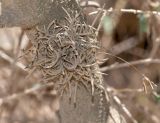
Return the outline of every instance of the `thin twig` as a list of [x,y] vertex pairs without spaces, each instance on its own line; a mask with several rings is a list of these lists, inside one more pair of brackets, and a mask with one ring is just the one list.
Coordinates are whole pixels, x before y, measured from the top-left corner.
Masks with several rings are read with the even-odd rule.
[[91,7],[100,8],[100,4],[94,1],[87,1],[89,0],[80,2],[80,6],[83,8],[87,7]]
[[142,88],[137,89],[125,88],[121,89],[117,89],[110,87],[108,87],[107,90],[108,92],[119,93],[124,93],[122,92],[129,93],[139,93],[144,92],[144,89]]
[[115,102],[119,105],[127,116],[131,119],[133,123],[138,123],[138,121],[134,118],[130,112],[126,107],[125,104],[122,103],[120,99],[116,96],[114,94],[113,98]]
[[[1,57],[5,60],[12,64],[16,61],[15,60],[4,52],[5,51],[0,50],[0,57]],[[25,70],[26,66],[19,62],[16,62],[15,64],[16,66],[24,71],[26,71],[26,68]]]
[[[102,25],[104,19],[106,15],[106,11],[103,12],[104,6],[105,6],[104,4],[103,9],[102,7],[100,14],[102,12],[103,13],[101,18],[100,21],[100,22],[97,29],[95,33],[96,33],[96,36],[98,36],[98,34]],[[97,15],[97,17],[98,17],[98,16]]]
[[[107,55],[117,58],[119,60],[124,62],[125,64],[125,65],[129,66],[138,73],[140,74],[138,75],[141,75],[143,81],[142,82],[144,89],[145,92],[148,93],[147,89],[146,86],[147,88],[146,84],[149,84],[151,89],[153,90],[156,85],[156,83],[155,85],[152,81],[151,82],[149,78],[138,69],[133,65],[135,64],[132,64],[129,62],[123,59],[122,58],[109,53],[103,52],[104,53]],[[147,59],[148,62],[153,60],[151,59]],[[159,63],[159,58],[158,61]]]
[[134,118],[130,112],[126,107],[125,104],[123,104],[119,98],[120,97],[118,97],[115,95],[113,95],[111,88],[106,88],[105,91],[105,93],[107,93],[111,94],[112,98],[118,106],[120,106],[126,115],[131,119],[133,123],[138,123],[136,119]]
[[[126,13],[141,14],[147,14],[154,15],[158,15],[159,17],[160,13],[160,12],[156,11],[147,11],[132,9],[115,9],[111,8],[107,10],[103,10],[103,11],[107,11],[109,13],[117,12]],[[98,12],[99,11],[96,11],[89,13],[89,15],[97,14]],[[100,7],[98,10],[101,9]]]
[[132,48],[136,46],[142,42],[142,40],[138,40],[137,37],[130,37],[132,38],[128,38],[127,40],[122,41],[122,42],[117,44],[110,49],[109,50],[112,54],[117,55],[123,52]]
[[44,84],[39,84],[33,85],[33,87],[26,89],[24,91],[17,93],[12,94],[3,98],[0,98],[0,105],[4,103],[5,102],[20,98],[20,97],[30,94],[34,92],[48,87],[53,86],[53,83],[48,83]]
[[148,58],[150,59],[146,59],[134,61],[129,62],[129,64],[127,63],[116,64],[104,67],[100,68],[101,72],[104,72],[117,69],[128,67],[131,65],[135,65],[146,64],[150,63],[151,64],[160,64],[160,59],[152,59]]

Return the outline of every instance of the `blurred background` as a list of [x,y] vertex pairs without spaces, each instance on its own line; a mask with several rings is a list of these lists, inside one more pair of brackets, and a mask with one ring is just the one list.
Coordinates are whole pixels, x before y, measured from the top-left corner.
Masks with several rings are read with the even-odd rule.
[[[100,68],[103,73],[105,73],[104,78],[106,89],[113,97],[116,96],[122,103],[114,102],[118,110],[126,119],[128,123],[160,123],[160,49],[160,13],[158,13],[160,9],[160,0],[80,0],[80,4],[83,9],[84,14],[86,15],[87,23],[97,28],[97,37],[101,47],[97,56]],[[59,116],[57,111],[59,107],[56,92],[49,88],[40,89],[31,93],[26,93],[28,88],[34,89],[39,86],[40,78],[40,73],[36,72],[30,72],[28,77],[28,73],[25,69],[30,60],[29,53],[25,52],[33,46],[22,29],[18,27],[14,28],[6,28],[0,29],[0,105],[0,123],[54,123],[52,122],[58,123]],[[156,86],[152,91],[149,83],[145,82],[147,93],[144,92],[144,83],[142,74],[146,75]],[[124,111],[123,105],[128,110]],[[134,65],[138,71],[135,70],[132,65]],[[106,52],[112,55],[109,55],[104,52]],[[23,58],[19,57],[23,55]]]

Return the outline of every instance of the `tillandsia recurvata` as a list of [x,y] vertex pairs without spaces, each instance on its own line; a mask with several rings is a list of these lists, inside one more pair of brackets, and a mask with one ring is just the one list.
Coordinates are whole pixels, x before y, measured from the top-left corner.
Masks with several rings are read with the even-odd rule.
[[96,38],[96,32],[95,34],[96,29],[80,21],[80,13],[78,13],[73,17],[64,9],[67,15],[63,21],[59,20],[53,20],[47,27],[39,28],[37,27],[35,32],[36,38],[32,41],[34,47],[33,58],[30,67],[39,69],[42,73],[44,78],[42,79],[46,82],[54,82],[54,88],[62,97],[64,92],[69,93],[69,99],[73,101],[76,106],[76,97],[78,88],[85,87],[88,92],[91,92],[92,99],[94,99],[94,95],[99,95],[99,114],[97,122],[101,123],[105,123],[106,119],[106,112],[104,94],[105,96],[103,85],[102,77],[99,70],[96,58],[96,53],[99,48],[99,44]]

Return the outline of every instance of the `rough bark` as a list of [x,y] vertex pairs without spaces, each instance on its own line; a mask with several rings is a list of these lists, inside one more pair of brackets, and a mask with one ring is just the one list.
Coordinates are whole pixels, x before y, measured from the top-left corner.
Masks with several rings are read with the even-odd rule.
[[0,0],[0,1],[2,5],[2,13],[0,17],[0,25],[3,27],[8,27],[19,26],[25,29],[33,27],[37,25],[41,25],[46,24],[54,19],[62,19],[66,15],[61,6],[65,6],[63,7],[68,8],[71,10],[75,11],[78,9],[76,5],[76,2],[72,0],[71,1],[59,0]]

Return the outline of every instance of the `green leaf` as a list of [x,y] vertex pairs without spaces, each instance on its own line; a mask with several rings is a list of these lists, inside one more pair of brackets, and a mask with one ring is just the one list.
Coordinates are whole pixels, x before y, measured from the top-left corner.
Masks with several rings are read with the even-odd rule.
[[140,31],[142,33],[144,33],[148,31],[148,23],[147,19],[144,14],[139,14],[138,17],[139,17],[139,21]]
[[160,101],[160,95],[158,95],[157,97],[156,95],[156,99],[159,103]]
[[107,16],[105,16],[103,20],[103,24],[104,30],[106,33],[111,34],[113,30],[113,25],[111,17]]
[[160,102],[160,95],[156,93],[154,93],[154,96],[157,102]]

